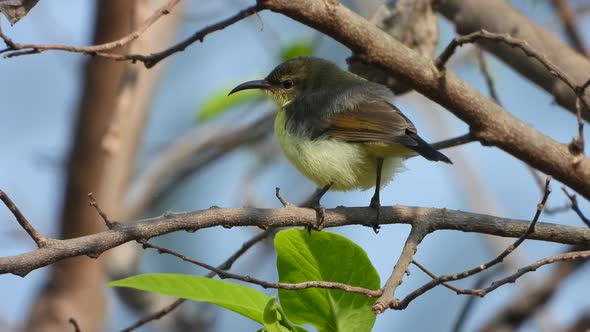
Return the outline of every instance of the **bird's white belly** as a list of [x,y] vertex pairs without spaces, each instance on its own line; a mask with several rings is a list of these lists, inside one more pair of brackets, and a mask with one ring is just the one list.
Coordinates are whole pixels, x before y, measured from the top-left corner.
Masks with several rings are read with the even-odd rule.
[[[320,139],[312,140],[288,133],[284,128],[277,128],[275,123],[275,132],[280,146],[287,159],[302,173],[314,182],[319,188],[332,183],[331,190],[344,191],[355,189],[361,189],[366,190],[376,185],[376,157],[369,154],[365,146],[360,143],[348,143],[331,139]],[[383,165],[381,182],[383,186],[387,184],[393,176],[395,170],[403,167],[401,158],[386,158]]]

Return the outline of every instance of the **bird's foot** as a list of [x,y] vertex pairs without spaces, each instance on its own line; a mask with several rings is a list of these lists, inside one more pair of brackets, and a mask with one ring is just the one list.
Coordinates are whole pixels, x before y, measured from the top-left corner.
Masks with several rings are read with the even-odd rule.
[[325,217],[325,208],[318,202],[314,202],[316,203],[309,204],[308,207],[314,209],[316,213],[316,224],[314,225],[310,223],[306,227],[308,234],[310,234],[312,229],[319,231],[323,230],[323,224]]
[[381,205],[379,200],[374,197],[373,197],[369,206],[371,208],[376,210],[376,217],[374,221],[369,224],[373,229],[373,230],[376,234],[380,232],[379,231],[381,227],[379,224],[380,212]]

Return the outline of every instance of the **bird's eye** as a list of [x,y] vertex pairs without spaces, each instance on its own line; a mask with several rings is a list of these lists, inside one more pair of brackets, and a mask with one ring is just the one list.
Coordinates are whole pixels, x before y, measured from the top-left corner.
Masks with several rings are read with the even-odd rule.
[[285,89],[290,89],[292,88],[294,84],[293,80],[287,79],[289,80],[285,80],[281,82],[281,86]]

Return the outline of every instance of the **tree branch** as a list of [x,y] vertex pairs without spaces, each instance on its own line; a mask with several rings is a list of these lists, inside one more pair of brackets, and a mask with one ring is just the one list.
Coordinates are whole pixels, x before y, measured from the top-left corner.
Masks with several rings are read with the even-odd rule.
[[[106,251],[127,242],[150,238],[178,231],[191,231],[218,226],[230,227],[251,226],[271,228],[281,227],[305,226],[316,221],[315,210],[304,208],[291,207],[276,209],[236,208],[219,208],[179,213],[166,213],[159,217],[124,223],[117,223],[113,229],[90,235],[64,240],[49,240],[46,246],[27,253],[0,258],[0,274],[10,273],[24,277],[31,271],[70,257],[82,256],[97,257]],[[460,230],[466,232],[474,232],[505,237],[520,237],[527,228],[527,221],[517,220],[446,209],[425,208],[406,206],[394,206],[381,208],[380,224],[398,224],[421,225],[432,231],[441,230]],[[538,240],[575,245],[583,245],[590,242],[590,228],[539,223],[529,238]],[[375,214],[371,208],[363,207],[327,209],[324,227],[334,227],[346,225],[363,225]]]
[[356,294],[363,295],[370,297],[379,297],[383,292],[380,290],[372,290],[364,288],[336,282],[324,281],[312,281],[297,283],[292,283],[270,282],[247,276],[243,276],[228,272],[224,270],[186,256],[175,251],[156,245],[148,243],[144,241],[138,241],[146,248],[156,249],[160,253],[172,255],[185,261],[207,269],[218,275],[222,279],[233,279],[249,283],[258,285],[266,289],[268,288],[292,290],[300,290],[312,288],[336,289]]
[[79,53],[84,53],[88,55],[98,55],[106,58],[117,59],[121,55],[106,53],[106,52],[126,45],[137,39],[154,23],[163,16],[168,15],[180,0],[169,0],[166,4],[157,10],[148,18],[134,31],[116,40],[96,45],[79,47],[69,45],[51,44],[24,44],[16,43],[0,31],[0,36],[4,41],[7,47],[1,53],[5,53],[3,57],[7,58],[29,54],[39,53],[50,50],[55,50]]
[[[462,272],[443,276],[436,278],[409,294],[402,301],[392,300],[387,303],[387,306],[393,309],[400,310],[405,309],[411,301],[433,288],[446,282],[463,279],[481,272],[491,267],[500,263],[517,248],[531,235],[536,233],[536,226],[543,209],[551,192],[549,185],[551,179],[548,177],[545,183],[545,190],[541,201],[538,205],[534,216],[524,233],[513,243],[501,253],[493,259],[478,266]],[[482,297],[491,291],[506,283],[499,283],[495,286],[496,282],[491,285],[496,287],[487,292],[484,290],[465,290],[457,291],[458,294],[462,294],[477,295]],[[513,282],[519,277],[526,272],[516,276],[512,279],[506,279]]]

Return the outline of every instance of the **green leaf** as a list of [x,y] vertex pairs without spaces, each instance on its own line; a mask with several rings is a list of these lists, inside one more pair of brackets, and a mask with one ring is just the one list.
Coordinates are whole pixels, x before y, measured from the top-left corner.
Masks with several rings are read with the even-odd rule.
[[242,285],[221,280],[211,279],[198,276],[174,274],[144,274],[110,282],[108,285],[114,287],[127,287],[195,301],[211,303],[233,311],[249,318],[264,325],[263,315],[265,307],[271,298],[264,294],[251,288]]
[[[342,236],[325,231],[308,233],[304,230],[295,228],[277,233],[274,241],[277,254],[277,265],[280,282],[295,283],[310,281],[333,281],[376,290],[381,286],[378,274],[365,253],[359,246]],[[370,331],[375,321],[375,315],[371,309],[375,299],[338,290],[331,290],[316,288],[302,290],[279,290],[279,298],[283,309],[290,320],[298,324],[313,324],[320,332],[327,331]]]
[[199,121],[204,122],[208,121],[223,114],[236,106],[255,99],[261,95],[261,92],[256,90],[244,90],[228,96],[228,92],[231,91],[232,87],[225,87],[213,93],[201,104],[197,117]]
[[314,46],[311,41],[297,41],[283,47],[280,51],[280,58],[283,62],[291,58],[301,56],[309,56],[313,55],[315,51]]

